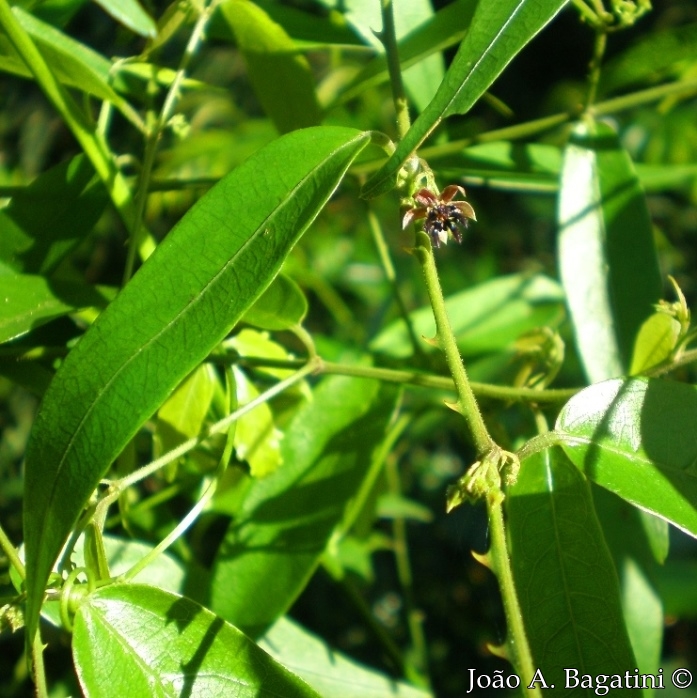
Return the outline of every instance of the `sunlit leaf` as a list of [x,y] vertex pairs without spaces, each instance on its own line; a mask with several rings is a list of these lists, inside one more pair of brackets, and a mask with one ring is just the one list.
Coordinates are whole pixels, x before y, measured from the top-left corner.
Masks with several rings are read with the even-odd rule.
[[334,698],[354,698],[359,695],[363,698],[429,698],[433,694],[426,690],[412,686],[402,681],[397,681],[358,663],[333,648],[286,616],[277,621],[261,639],[260,646],[286,667],[294,672],[304,680],[322,696]]
[[581,123],[576,126],[564,155],[559,202],[559,265],[580,355],[586,373],[591,383],[627,374],[636,336],[643,322],[652,312],[661,295],[661,284],[651,224],[645,199],[628,154],[622,149],[612,128],[602,123]]
[[28,630],[33,634],[48,573],[83,506],[115,457],[182,379],[218,344],[274,278],[287,254],[333,193],[352,161],[369,141],[369,135],[352,129],[329,127],[300,131],[275,141],[226,177],[191,209],[66,358],[45,396],[26,449],[24,526],[27,551]]
[[100,6],[111,16],[124,26],[130,29],[141,36],[150,37],[154,37],[156,33],[156,25],[152,19],[137,0],[93,0],[96,4]]
[[300,679],[279,664],[240,631],[189,599],[145,585],[121,584],[104,587],[89,595],[76,612],[73,634],[73,657],[80,684],[86,698],[122,698],[126,696],[154,696],[164,698],[186,695],[195,696],[236,696],[240,698],[317,698],[318,694]]
[[444,118],[456,114],[464,114],[471,108],[517,54],[559,11],[566,4],[566,0],[499,0],[495,2],[480,2],[464,40],[434,98],[414,123],[389,160],[365,185],[363,195],[372,198],[394,187],[397,172],[402,165],[433,131]]
[[694,437],[694,424],[697,417],[697,387],[658,379],[631,379],[626,381],[612,380],[591,386],[572,398],[559,415],[555,429],[568,456],[590,479],[629,502],[664,519],[693,536],[697,536],[697,444]]

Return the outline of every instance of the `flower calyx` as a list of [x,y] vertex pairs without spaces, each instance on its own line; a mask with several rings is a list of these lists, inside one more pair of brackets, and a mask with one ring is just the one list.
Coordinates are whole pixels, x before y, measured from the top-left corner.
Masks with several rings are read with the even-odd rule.
[[439,248],[441,243],[446,244],[451,235],[459,244],[462,240],[462,229],[467,227],[469,220],[476,220],[476,215],[472,206],[466,201],[452,201],[459,194],[464,198],[466,194],[464,188],[458,185],[449,185],[438,195],[433,193],[430,189],[422,188],[414,194],[413,199],[418,205],[407,210],[403,216],[402,225],[403,229],[413,222],[423,220],[423,229],[429,236],[434,247]]

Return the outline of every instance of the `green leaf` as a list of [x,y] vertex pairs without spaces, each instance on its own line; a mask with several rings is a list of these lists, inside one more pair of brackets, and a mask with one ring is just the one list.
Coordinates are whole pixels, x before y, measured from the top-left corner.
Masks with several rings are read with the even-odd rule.
[[[13,11],[20,24],[34,41],[58,79],[65,84],[111,102],[120,107],[125,104],[108,83],[111,64],[106,58],[52,26],[40,20],[18,7],[13,7]],[[0,33],[0,69],[26,77],[34,77],[5,35]]]
[[238,630],[191,600],[149,586],[130,585],[109,585],[90,594],[75,615],[73,637],[73,657],[80,684],[86,698],[121,698],[125,696],[153,696],[157,698],[181,696],[230,696],[254,698],[317,698],[317,694],[299,678],[284,668]]
[[629,371],[630,375],[635,375],[644,373],[668,360],[672,355],[676,347],[681,334],[681,325],[677,319],[664,312],[657,312],[647,318],[641,326],[635,344]]
[[4,342],[22,335],[54,319],[88,307],[104,308],[115,295],[113,289],[97,288],[78,282],[50,280],[42,276],[18,274],[0,275],[0,298],[4,299],[0,307],[0,342]]
[[575,128],[564,155],[559,203],[559,250],[560,270],[582,363],[591,383],[627,374],[636,337],[643,322],[653,311],[653,306],[660,299],[661,284],[651,224],[645,199],[628,154],[622,149],[612,128],[602,123],[580,123]]
[[46,580],[53,564],[80,511],[112,461],[182,379],[208,355],[276,276],[285,257],[330,197],[354,158],[368,143],[369,135],[352,129],[325,127],[291,133],[258,152],[209,191],[183,218],[67,357],[46,394],[35,423],[26,451],[24,528],[27,551],[27,625],[33,635]]
[[[446,298],[446,308],[461,352],[465,355],[472,355],[509,348],[519,336],[528,331],[541,326],[557,325],[563,317],[563,295],[557,283],[543,275],[516,274],[488,281]],[[370,344],[371,350],[404,359],[414,353],[404,321],[400,319],[387,326]],[[416,336],[430,338],[435,336],[435,324],[431,307],[426,306],[409,314]],[[422,345],[425,351],[433,351],[434,347],[424,341]]]
[[697,42],[697,23],[680,26],[673,26],[667,29],[646,34],[642,39],[603,66],[598,90],[604,94],[644,82],[655,82],[664,80],[672,74],[679,74],[684,67],[694,61]]
[[48,275],[90,232],[105,208],[108,200],[108,194],[85,156],[79,155],[50,169],[35,179],[31,184],[15,194],[9,204],[0,211],[0,260],[15,271]]
[[255,0],[255,4],[259,5],[269,16],[273,21],[281,25],[284,29],[295,41],[297,50],[302,51],[332,48],[336,46],[351,46],[354,50],[364,48],[359,39],[339,12],[331,12],[322,17],[309,6],[306,12],[294,6],[280,4],[272,0]]
[[[459,42],[464,37],[477,3],[472,0],[458,0],[439,11],[431,18],[412,30],[398,41],[398,52],[402,69],[410,67],[427,57],[440,52]],[[389,80],[386,55],[380,54],[367,64],[339,95],[338,102],[343,103],[357,96],[366,90],[373,88]]]
[[495,2],[480,2],[465,38],[434,98],[414,123],[389,160],[364,186],[363,196],[373,197],[383,193],[394,186],[398,170],[440,123],[442,119],[455,114],[464,114],[473,106],[515,56],[565,5],[567,0],[499,0]]
[[638,379],[612,380],[594,385],[578,393],[565,405],[558,418],[555,430],[567,455],[588,478],[629,502],[664,519],[693,536],[697,536],[697,445],[694,436],[694,425],[697,418],[697,387],[656,379]]
[[151,38],[156,36],[157,28],[154,22],[137,0],[92,0],[106,12],[124,26],[142,36]]
[[582,674],[619,674],[636,665],[623,620],[617,576],[597,518],[588,484],[557,448],[525,459],[516,484],[509,489],[506,501],[511,557],[516,588],[535,667],[540,668],[548,685],[556,683],[555,695],[594,695],[593,691],[560,690],[565,684],[562,667],[575,667]]
[[[249,463],[250,473],[253,477],[266,477],[277,470],[282,464],[281,446],[282,432],[275,427],[273,414],[268,404],[263,403],[244,415],[237,421],[234,442],[236,457],[242,461]],[[259,392],[242,371],[234,367],[235,382],[237,387],[237,402],[241,405],[248,404],[259,396]]]
[[[653,550],[663,544],[665,553],[660,561],[662,565],[667,553],[668,532],[669,526],[665,521],[635,507],[600,487],[593,487],[593,496],[599,520],[615,564],[619,578],[622,606],[628,633],[640,673],[657,674],[661,655],[664,621],[663,608],[655,579],[659,567]],[[633,531],[629,537],[626,531]]]
[[262,107],[281,133],[318,124],[320,120],[320,110],[314,88],[314,83],[309,64],[303,56],[294,55],[294,43],[279,24],[274,23],[265,12],[249,0],[226,0],[220,6],[219,11],[228,23],[230,31],[245,58],[249,78]]
[[307,312],[308,306],[306,298],[297,284],[288,276],[280,274],[248,310],[242,319],[247,323],[262,329],[278,331],[291,328],[301,323]]
[[217,377],[214,367],[208,363],[197,367],[174,391],[158,410],[156,423],[157,429],[157,456],[172,450],[183,442],[200,434],[204,425],[204,421],[212,404]]
[[356,493],[369,468],[375,451],[385,437],[395,403],[396,392],[375,382],[344,377],[330,377],[322,382],[314,394],[314,400],[306,404],[298,411],[286,432],[282,444],[283,466],[271,476],[252,482],[239,511],[230,512],[234,517],[214,563],[210,595],[211,609],[255,638],[287,611],[314,571],[335,526],[341,522],[346,505]]
[[333,649],[320,639],[289,618],[284,616],[273,625],[260,641],[259,645],[278,661],[298,675],[322,696],[329,698],[409,698],[430,698],[431,692],[410,685],[392,678],[360,664]]

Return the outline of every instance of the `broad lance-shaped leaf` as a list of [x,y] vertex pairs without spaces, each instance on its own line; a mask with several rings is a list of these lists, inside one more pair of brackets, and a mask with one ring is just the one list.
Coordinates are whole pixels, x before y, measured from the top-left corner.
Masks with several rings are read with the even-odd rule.
[[348,503],[355,495],[369,469],[376,450],[385,438],[398,394],[395,389],[371,380],[360,380],[348,377],[329,377],[314,392],[314,399],[300,410],[285,433],[281,448],[284,465],[269,477],[251,481],[241,506],[231,511],[232,520],[214,563],[211,576],[210,607],[221,616],[253,637],[257,637],[288,610],[314,571],[334,529],[341,521]]
[[653,305],[660,299],[661,284],[651,224],[644,196],[629,156],[621,147],[614,129],[603,123],[577,124],[565,151],[562,169],[559,202],[559,250],[560,270],[582,363],[591,383],[627,374],[636,337],[643,322],[653,311]]
[[631,379],[626,381],[612,380],[591,386],[573,397],[564,407],[558,418],[555,431],[563,448],[571,460],[590,479],[629,502],[664,519],[693,536],[697,536],[697,441],[694,436],[697,419],[697,387],[659,379]]
[[623,620],[618,579],[594,507],[589,485],[557,447],[525,459],[516,484],[509,489],[506,501],[513,572],[534,666],[540,668],[548,685],[555,684],[559,690],[565,685],[563,667],[575,667],[583,674],[621,674],[636,665]]
[[364,186],[363,196],[374,197],[387,191],[395,185],[397,172],[402,165],[441,122],[445,118],[454,114],[464,114],[470,109],[516,55],[559,11],[568,0],[496,0],[496,2],[479,2],[470,27],[462,44],[433,99],[414,123],[389,160]]
[[182,379],[218,344],[274,278],[287,254],[327,201],[357,154],[368,144],[370,135],[349,128],[321,127],[291,133],[264,148],[222,180],[191,209],[70,353],[46,394],[31,435],[26,454],[24,528],[27,553],[27,624],[30,635],[35,629],[45,582],[62,546],[85,503],[115,457]]
[[73,641],[73,658],[83,693],[88,698],[115,698],[143,696],[162,698],[185,696],[233,696],[240,698],[318,698],[318,694],[297,676],[286,669],[240,631],[189,599],[145,585],[109,585],[90,594],[77,611],[74,622]]

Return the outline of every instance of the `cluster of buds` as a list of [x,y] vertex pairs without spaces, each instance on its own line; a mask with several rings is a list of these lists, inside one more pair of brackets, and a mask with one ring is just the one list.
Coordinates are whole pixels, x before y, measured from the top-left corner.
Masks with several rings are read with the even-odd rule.
[[426,188],[419,189],[413,197],[418,206],[408,209],[404,215],[402,222],[403,229],[414,221],[424,220],[423,229],[430,236],[433,246],[437,248],[441,243],[446,244],[451,235],[459,244],[462,240],[462,234],[461,229],[466,228],[469,219],[477,221],[473,207],[467,201],[453,201],[457,194],[461,194],[463,198],[466,196],[464,188],[458,185],[448,185],[439,196]]

